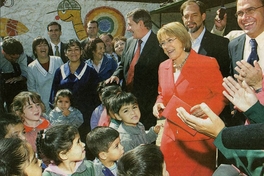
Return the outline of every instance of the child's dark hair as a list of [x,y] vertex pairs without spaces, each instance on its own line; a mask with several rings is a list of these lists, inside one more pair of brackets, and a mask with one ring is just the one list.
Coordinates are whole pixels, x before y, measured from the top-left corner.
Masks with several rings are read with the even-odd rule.
[[[105,83],[105,81],[102,81],[98,84],[97,89],[97,93],[102,96],[103,96],[104,93],[104,97],[106,97],[110,94],[113,93],[114,95],[117,91],[118,92],[122,91],[122,89],[120,85],[115,82],[109,83]],[[108,93],[105,93],[106,92]]]
[[112,98],[111,97],[111,101],[110,103],[111,107],[110,107],[113,112],[117,114],[119,114],[119,110],[123,107],[121,106],[132,104],[138,104],[137,99],[132,93],[124,92],[125,91],[118,93]]
[[70,101],[71,106],[75,107],[74,106],[72,93],[69,89],[63,89],[59,90],[56,94],[54,103],[54,107],[56,107],[58,99],[60,98],[58,97],[68,97]]
[[74,140],[77,134],[79,134],[78,130],[76,127],[69,125],[56,125],[58,126],[53,126],[47,130],[43,130],[38,133],[37,142],[37,146],[38,156],[42,156],[42,154],[52,161],[54,164],[59,165],[63,160],[59,157],[60,152],[68,152],[71,148],[73,144],[73,140]]
[[145,175],[158,176],[162,176],[164,160],[164,157],[158,146],[157,146],[153,144],[147,144],[145,145],[141,145],[129,151],[122,156],[117,164],[117,176],[124,176]]
[[86,144],[88,148],[95,157],[99,158],[99,153],[102,152],[108,152],[108,150],[111,145],[119,136],[119,132],[116,130],[110,127],[101,126],[97,126],[91,131],[87,134],[86,139]]
[[[34,92],[28,91],[22,91],[24,92],[20,92],[19,94],[15,96],[12,103],[10,107],[11,111],[12,112],[16,114],[21,117],[24,112],[23,111],[24,106],[26,106],[27,102],[29,105],[30,101],[30,100],[34,103],[39,103],[43,113],[44,111],[45,113],[45,106],[41,99],[40,95]],[[22,120],[23,122],[23,119]]]
[[103,81],[98,84],[97,91],[102,100],[102,104],[106,107],[107,113],[109,116],[109,111],[111,110],[110,108],[110,104],[109,104],[111,97],[116,95],[117,93],[122,91],[122,89],[120,85],[115,82],[109,83],[106,84],[105,81]]
[[5,137],[8,132],[8,126],[10,125],[14,126],[18,124],[23,124],[22,120],[21,119],[21,118],[14,114],[9,113],[5,113],[1,115],[0,120],[0,139],[6,138]]
[[23,167],[25,167],[25,164],[29,164],[30,162],[30,153],[28,145],[29,145],[27,142],[18,138],[6,138],[0,140],[0,175],[10,176],[17,175],[24,175],[24,172]]

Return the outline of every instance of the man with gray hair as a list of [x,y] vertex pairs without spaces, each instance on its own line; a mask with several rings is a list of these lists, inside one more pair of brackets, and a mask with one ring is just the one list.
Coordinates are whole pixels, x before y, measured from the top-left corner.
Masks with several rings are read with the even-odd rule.
[[125,48],[123,52],[120,65],[114,73],[106,82],[112,82],[116,81],[118,84],[123,78],[123,83],[122,85],[123,89],[134,94],[138,98],[138,102],[141,113],[141,118],[140,120],[144,125],[146,129],[149,129],[150,127],[155,125],[157,120],[152,113],[152,109],[155,103],[158,92],[158,69],[160,63],[167,59],[167,57],[164,53],[161,47],[159,47],[159,43],[156,36],[151,29],[152,27],[152,23],[151,18],[149,12],[144,9],[135,9],[127,14],[127,31],[132,32],[132,37],[127,40]]

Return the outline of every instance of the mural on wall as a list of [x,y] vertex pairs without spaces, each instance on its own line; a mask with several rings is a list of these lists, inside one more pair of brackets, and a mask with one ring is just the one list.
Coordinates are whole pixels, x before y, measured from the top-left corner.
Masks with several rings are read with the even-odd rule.
[[[16,20],[8,18],[5,18],[1,17],[0,20],[0,36],[2,37],[11,36],[15,36],[26,33],[29,31],[27,27],[22,23]],[[14,0],[10,0],[10,1],[5,0],[0,2],[0,7],[4,6],[9,8],[13,6],[14,4]]]
[[103,7],[99,7],[92,10],[86,15],[85,19],[85,23],[84,27],[87,28],[87,24],[90,20],[94,20],[98,21],[99,25],[99,33],[110,33],[114,36],[122,35],[122,37],[125,33],[125,20],[122,14],[117,10],[113,8],[105,6],[101,6]]
[[19,21],[7,18],[0,18],[0,33],[1,37],[11,36],[15,36],[23,34],[28,32],[29,31],[27,27],[23,24],[20,22]]
[[[62,0],[64,1],[60,2],[57,8],[58,17],[56,17],[57,20],[60,19],[63,21],[68,22],[72,22],[73,27],[77,36],[79,40],[83,40],[83,39],[87,38],[87,34],[84,27],[83,28],[83,23],[81,17],[81,7],[79,3],[77,1],[73,0]],[[50,13],[54,13],[52,12],[47,12]]]
[[6,0],[0,0],[0,7],[5,6],[6,7],[10,7],[14,5],[14,0],[8,0],[10,1]]
[[81,7],[79,3],[77,1],[73,0],[62,0],[64,1],[60,2],[57,8],[57,11],[48,12],[47,14],[55,12],[59,13],[57,14],[59,15],[54,18],[57,20],[61,19],[63,21],[68,22],[72,22],[75,32],[79,40],[82,40],[88,37],[87,36],[86,30],[88,21],[93,20],[97,20],[99,24],[99,33],[110,33],[114,36],[120,35],[124,35],[125,33],[125,20],[122,14],[117,10],[113,8],[105,6],[99,7],[94,9],[89,12],[88,13],[85,18],[85,23],[83,24],[81,17]]

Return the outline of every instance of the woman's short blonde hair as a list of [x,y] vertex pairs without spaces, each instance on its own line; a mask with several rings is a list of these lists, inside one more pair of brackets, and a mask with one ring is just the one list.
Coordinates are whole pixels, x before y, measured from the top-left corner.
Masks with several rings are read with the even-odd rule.
[[157,37],[160,43],[161,42],[162,38],[166,35],[170,37],[176,37],[182,44],[185,49],[186,52],[189,52],[191,49],[191,39],[189,34],[184,26],[179,22],[172,22],[163,26],[158,30]]

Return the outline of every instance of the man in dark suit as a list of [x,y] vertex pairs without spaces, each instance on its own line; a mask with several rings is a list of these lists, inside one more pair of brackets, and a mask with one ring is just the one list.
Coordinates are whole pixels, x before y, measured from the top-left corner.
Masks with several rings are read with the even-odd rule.
[[[228,45],[229,41],[228,39],[211,33],[205,28],[206,10],[205,4],[203,2],[195,0],[188,0],[181,5],[180,11],[182,15],[182,20],[190,35],[192,40],[192,47],[197,53],[208,56],[213,57],[217,60],[223,77],[226,77],[230,75],[230,59],[228,53]],[[231,111],[229,105],[227,105],[219,116],[226,122],[227,126],[231,118]]]
[[[89,41],[93,40],[100,35],[98,35],[99,29],[99,24],[96,20],[92,20],[88,22],[87,25],[86,31],[87,33],[87,38],[81,41],[81,45],[85,50],[86,46],[89,42]],[[85,58],[88,59],[90,58]]]
[[52,22],[47,25],[47,29],[50,40],[49,46],[50,44],[49,51],[49,55],[52,55],[61,57],[62,60],[65,64],[68,60],[68,59],[65,54],[64,50],[65,48],[65,44],[60,41],[60,37],[62,33],[61,29],[61,25],[59,23],[55,22]]
[[[263,76],[261,73],[260,69],[264,70],[264,58],[263,60],[264,54],[260,49],[264,43],[264,14],[264,0],[254,0],[250,1],[242,0],[237,0],[237,11],[236,13],[238,25],[246,33],[232,40],[229,45],[229,53],[232,60],[231,69],[232,73],[237,80],[241,82],[245,80],[247,84],[253,88],[261,104],[264,104],[264,97],[263,84],[264,86]],[[247,62],[251,51],[250,40],[254,38],[257,43],[257,54],[259,59],[258,61],[254,61],[253,65]],[[235,111],[235,118],[240,120],[238,124],[244,123],[246,117],[238,111]]]
[[182,20],[190,35],[192,40],[192,49],[194,49],[197,53],[208,56],[213,57],[216,59],[220,67],[220,70],[223,76],[224,77],[229,76],[230,72],[229,70],[230,66],[230,61],[228,53],[228,46],[229,40],[225,38],[211,33],[205,28],[206,10],[205,4],[203,2],[194,0],[188,0],[181,5],[180,11],[182,15]]
[[[158,70],[159,64],[167,58],[162,49],[159,45],[156,35],[151,31],[152,24],[151,19],[149,12],[143,9],[135,9],[127,14],[127,31],[130,31],[132,33],[132,37],[127,40],[125,48],[122,55],[121,62],[119,66],[113,75],[105,82],[111,82],[116,81],[118,84],[121,79],[123,79],[123,83],[122,85],[125,91],[130,91],[137,97],[139,106],[141,113],[141,121],[147,129],[156,124],[157,119],[153,116],[152,111],[153,106],[156,100],[157,95],[158,81]],[[140,55],[134,67],[134,75],[132,81],[132,85],[127,83],[128,79],[129,71],[134,54],[140,46]],[[139,44],[138,43],[140,39],[143,43]],[[129,90],[127,85],[130,85]]]

